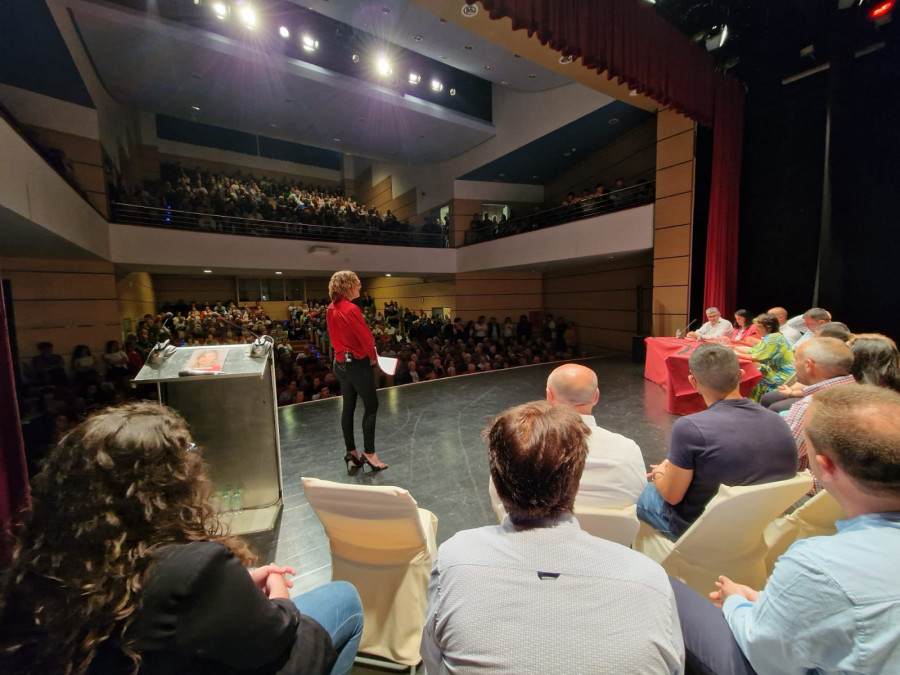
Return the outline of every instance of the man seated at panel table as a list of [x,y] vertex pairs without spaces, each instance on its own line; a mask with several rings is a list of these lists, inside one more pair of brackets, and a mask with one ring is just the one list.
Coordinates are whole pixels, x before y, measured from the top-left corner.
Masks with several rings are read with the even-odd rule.
[[461,531],[440,546],[431,574],[428,608],[420,652],[429,675],[493,673],[639,673],[646,675],[683,672],[683,646],[671,587],[661,566],[639,553],[581,530],[572,509],[588,449],[589,429],[572,408],[537,401],[512,408],[498,415],[485,432],[491,476],[508,515],[502,524]]
[[733,325],[727,320],[722,318],[719,309],[715,307],[711,307],[706,310],[707,321],[696,331],[691,331],[686,334],[686,338],[703,339],[710,339],[722,336],[731,338],[733,331]]
[[779,558],[765,586],[760,592],[721,576],[710,596],[722,611],[679,582],[673,581],[684,633],[689,672],[742,675],[756,672],[767,675],[818,673],[865,673],[869,675],[891,675],[900,672],[900,587],[896,582],[900,543],[900,393],[869,385],[840,385],[815,393],[805,419],[805,432],[811,471],[840,505],[847,519],[837,522],[837,534],[798,540]]
[[779,331],[788,341],[792,346],[801,336],[801,331],[796,327],[788,322],[788,314],[786,309],[780,306],[776,306],[769,309],[766,313],[771,314],[776,317],[779,323]]
[[707,404],[708,409],[677,419],[672,427],[668,458],[658,465],[651,465],[648,484],[638,500],[637,513],[639,518],[674,542],[702,513],[721,485],[752,485],[787,479],[795,475],[797,468],[797,450],[789,426],[779,415],[741,396],[739,385],[743,372],[733,351],[724,345],[704,344],[695,349],[689,359],[689,380]]

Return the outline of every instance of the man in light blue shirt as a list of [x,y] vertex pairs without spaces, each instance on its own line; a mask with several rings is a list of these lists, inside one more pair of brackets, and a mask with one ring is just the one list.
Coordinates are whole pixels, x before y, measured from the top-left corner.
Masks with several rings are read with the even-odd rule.
[[[838,522],[836,535],[813,538],[797,541],[778,561],[764,589],[759,592],[721,576],[710,596],[723,609],[721,614],[680,583],[673,581],[684,633],[688,667],[695,664],[694,672],[779,674],[834,673],[900,674],[900,585],[896,584],[900,544],[900,393],[867,385],[839,385],[815,393],[803,423],[812,472],[842,507],[848,519]],[[723,617],[734,639],[723,640]]]

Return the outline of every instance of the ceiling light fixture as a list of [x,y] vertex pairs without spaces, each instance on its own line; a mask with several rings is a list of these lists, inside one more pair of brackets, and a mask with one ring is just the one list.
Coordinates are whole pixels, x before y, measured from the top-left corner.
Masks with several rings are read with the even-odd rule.
[[284,274],[280,271],[275,271],[274,274],[277,275],[281,275]]
[[574,57],[570,55],[564,55],[566,56],[561,56],[559,59],[559,63],[565,65],[570,64],[574,61]]
[[385,275],[386,277],[390,277],[392,276],[391,273],[386,273]]
[[418,85],[421,81],[421,75],[412,71],[409,75],[408,80],[410,85]]
[[424,39],[422,35],[415,35],[414,37],[414,41],[417,42],[422,42],[423,40]]
[[351,58],[351,61],[354,63],[359,63],[360,59],[360,56],[357,54],[353,54]]
[[380,76],[385,77],[392,73],[392,68],[389,61],[383,52],[378,52],[376,59],[376,71]]
[[245,26],[247,28],[252,30],[256,28],[257,20],[256,13],[251,6],[245,6],[240,9],[239,15]]
[[281,37],[286,39],[290,37],[290,32],[288,28],[284,26],[280,26],[279,30],[279,34]]
[[437,92],[441,92],[443,89],[443,85],[439,80],[433,79],[431,82],[431,87],[432,91]]
[[309,53],[314,52],[318,49],[319,42],[311,36],[305,34],[302,38],[302,46],[303,50]]
[[195,111],[200,111],[200,108],[197,106],[191,106],[191,109]]
[[457,90],[455,88],[451,88],[449,91],[450,96],[454,96],[457,94]]
[[204,268],[203,273],[207,274],[211,274],[212,272],[212,270],[210,269],[205,269]]
[[220,1],[213,3],[212,8],[215,15],[218,19],[223,20],[225,19],[228,13],[228,6],[223,2]]

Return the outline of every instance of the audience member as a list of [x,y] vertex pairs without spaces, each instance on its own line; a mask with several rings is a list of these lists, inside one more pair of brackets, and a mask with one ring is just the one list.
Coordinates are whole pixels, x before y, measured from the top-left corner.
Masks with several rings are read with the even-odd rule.
[[900,353],[894,341],[883,335],[875,333],[866,333],[855,336],[850,343],[850,348],[854,358],[852,372],[856,380],[861,383],[884,387],[900,392]]
[[593,370],[578,364],[565,364],[553,370],[547,381],[546,398],[550,404],[568,406],[578,412],[590,430],[588,438],[588,453],[575,501],[575,509],[587,507],[620,507],[636,503],[646,484],[646,469],[640,449],[633,440],[598,426],[591,411],[600,398],[597,377]]
[[673,582],[684,634],[688,665],[703,673],[757,673],[771,675],[810,673],[865,673],[874,675],[900,672],[900,592],[894,582],[900,547],[900,394],[868,385],[831,387],[813,395],[804,424],[811,471],[842,508],[846,519],[837,523],[837,534],[802,539],[794,543],[778,560],[764,588],[760,592],[721,576],[711,597],[721,611],[679,582]]
[[650,466],[649,483],[644,489],[638,502],[638,517],[674,541],[700,516],[721,485],[752,485],[785,479],[796,475],[797,450],[789,427],[779,415],[741,396],[739,384],[742,374],[737,357],[727,346],[706,344],[698,347],[689,358],[689,380],[706,402],[708,409],[676,420],[672,427],[669,453],[664,463]]
[[683,647],[672,592],[663,570],[654,562],[629,548],[583,533],[571,512],[588,449],[589,430],[574,409],[539,401],[515,407],[499,415],[486,431],[491,477],[509,515],[503,524],[458,532],[440,547],[431,575],[428,610],[420,650],[428,673],[542,673],[598,671],[621,673],[682,673]]

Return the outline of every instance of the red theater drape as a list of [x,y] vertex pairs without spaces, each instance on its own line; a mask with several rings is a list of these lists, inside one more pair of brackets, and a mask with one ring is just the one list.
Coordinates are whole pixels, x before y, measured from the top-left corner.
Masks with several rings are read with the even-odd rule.
[[704,300],[705,306],[719,306],[726,315],[735,308],[737,276],[737,242],[743,101],[743,89],[735,78],[715,71],[712,57],[700,47],[693,44],[642,0],[479,0],[493,20],[509,16],[515,29],[523,29],[553,49],[581,59],[584,65],[623,83],[665,106],[669,106],[702,124],[714,126],[711,196],[710,200]]
[[10,526],[21,510],[30,506],[30,500],[23,440],[18,412],[5,302],[0,292],[0,403],[0,466],[0,566],[8,565],[11,549]]

